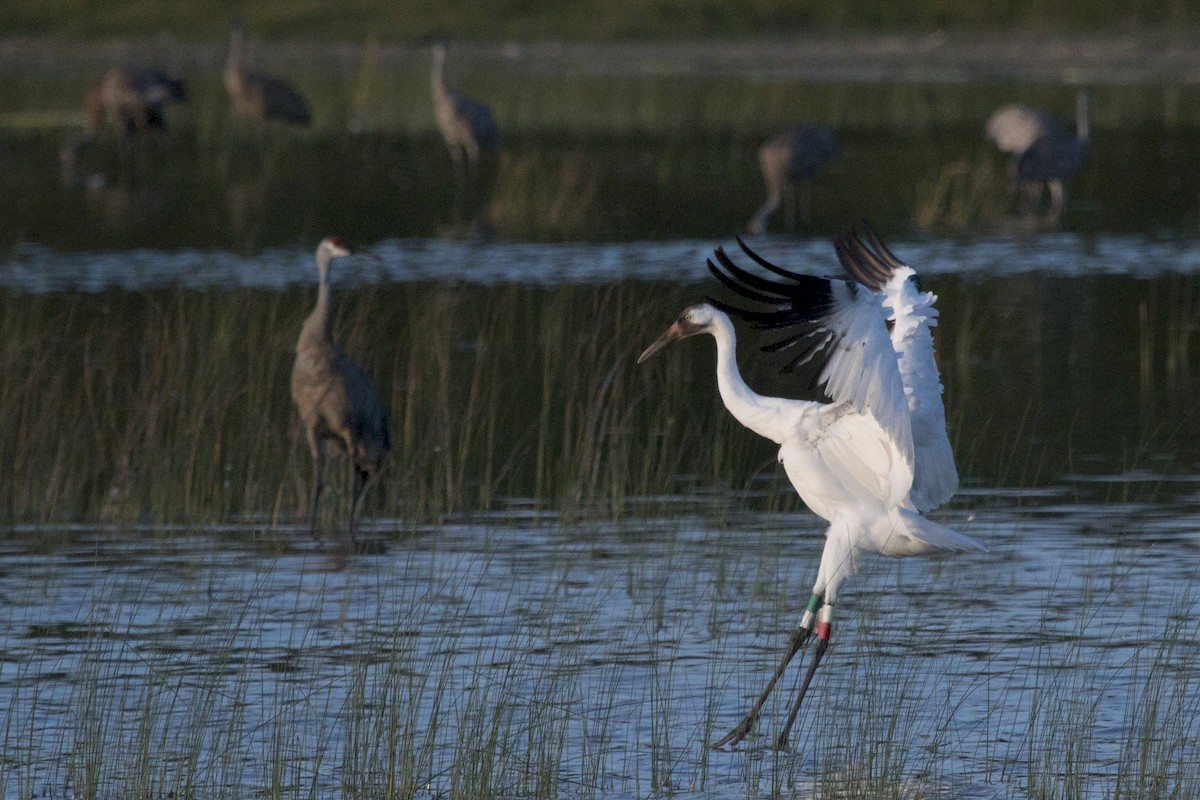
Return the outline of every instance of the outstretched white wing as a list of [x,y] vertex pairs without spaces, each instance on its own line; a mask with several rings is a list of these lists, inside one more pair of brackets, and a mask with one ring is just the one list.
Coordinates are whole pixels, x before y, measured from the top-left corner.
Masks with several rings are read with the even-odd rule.
[[847,272],[861,284],[881,294],[891,322],[891,341],[899,360],[899,372],[903,381],[916,456],[914,480],[910,498],[918,510],[929,510],[948,500],[958,488],[958,475],[946,429],[945,412],[942,398],[943,388],[935,359],[932,329],[937,323],[936,295],[920,290],[916,273],[889,251],[868,227],[864,230],[870,246],[853,234],[838,236],[834,243],[840,260]]
[[743,297],[771,306],[771,310],[748,310],[709,298],[715,305],[762,328],[787,329],[786,337],[762,349],[773,352],[797,348],[801,351],[783,368],[786,372],[819,356],[824,361],[817,380],[835,403],[847,403],[861,413],[871,415],[885,431],[900,455],[911,466],[915,464],[913,439],[905,391],[896,354],[888,333],[882,296],[855,282],[805,275],[786,270],[763,259],[738,239],[739,245],[748,256],[777,278],[769,278],[741,269],[718,247],[714,254],[720,268],[710,258],[708,268],[725,285]]

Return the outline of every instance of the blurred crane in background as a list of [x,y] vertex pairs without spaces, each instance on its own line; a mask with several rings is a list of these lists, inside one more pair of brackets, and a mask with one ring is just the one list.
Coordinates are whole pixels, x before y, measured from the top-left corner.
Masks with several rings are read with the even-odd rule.
[[459,186],[463,186],[477,171],[481,150],[494,149],[500,136],[491,110],[486,104],[457,92],[448,85],[445,74],[445,65],[449,42],[445,34],[432,34],[421,41],[430,48],[432,60],[431,69],[431,93],[435,116],[435,123],[450,152]]
[[121,134],[131,135],[165,127],[164,106],[172,102],[181,102],[187,99],[186,83],[181,79],[175,78],[158,69],[123,65],[109,69],[98,86],[88,91],[85,102],[89,128],[94,135],[105,121],[111,122]]
[[768,221],[786,198],[785,227],[789,232],[795,227],[795,184],[801,184],[801,203],[803,216],[807,217],[811,206],[811,182],[815,175],[836,161],[841,155],[840,143],[834,130],[826,124],[807,123],[794,126],[768,139],[758,150],[759,164],[767,191],[767,199],[748,222],[747,229],[750,234],[759,235],[765,233]]
[[171,76],[159,69],[122,64],[107,70],[98,85],[88,88],[84,99],[85,129],[67,140],[60,150],[60,160],[65,171],[73,169],[79,148],[95,139],[105,124],[110,124],[123,139],[148,132],[166,129],[164,106],[173,102],[184,102],[187,98],[186,81]]
[[263,73],[245,72],[245,32],[240,24],[235,23],[231,28],[230,46],[224,73],[224,84],[237,115],[243,119],[258,125],[271,121],[277,121],[299,126],[311,125],[311,113],[307,102],[303,95],[289,83],[281,78]]
[[1065,125],[1054,116],[1021,104],[1012,104],[1001,107],[990,116],[985,126],[986,136],[1002,151],[1010,155],[1009,169],[1010,177],[1028,207],[1035,208],[1041,200],[1044,187],[1049,189],[1050,199],[1049,216],[1055,220],[1060,218],[1066,204],[1065,182],[1077,173],[1086,159],[1090,142],[1090,89],[1084,86],[1076,95],[1076,129],[1074,135],[1068,132]]

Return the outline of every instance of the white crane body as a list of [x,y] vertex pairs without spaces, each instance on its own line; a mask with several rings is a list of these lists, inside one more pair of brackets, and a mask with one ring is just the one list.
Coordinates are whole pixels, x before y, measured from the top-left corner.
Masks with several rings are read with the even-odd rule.
[[[771,689],[815,627],[819,646],[780,738],[784,743],[831,634],[832,606],[839,588],[868,554],[904,556],[933,552],[983,549],[979,543],[920,514],[952,496],[959,482],[948,438],[931,330],[936,323],[935,296],[916,287],[914,271],[897,260],[868,230],[874,251],[853,235],[839,236],[834,245],[852,281],[796,274],[765,261],[738,240],[746,254],[784,281],[763,277],[740,268],[718,247],[708,269],[741,296],[773,307],[767,311],[744,309],[714,300],[685,308],[676,322],[639,357],[641,362],[673,340],[708,332],[717,344],[717,385],[724,405],[741,424],[780,445],[779,460],[804,504],[830,523],[813,593],[790,650],[754,707],[716,747],[735,744],[746,736]],[[777,352],[804,346],[785,368],[786,372],[821,355],[824,360],[817,379],[833,402],[826,403],[758,395],[743,381],[736,359],[736,335],[727,310],[763,328],[787,330],[785,338],[762,349]]]

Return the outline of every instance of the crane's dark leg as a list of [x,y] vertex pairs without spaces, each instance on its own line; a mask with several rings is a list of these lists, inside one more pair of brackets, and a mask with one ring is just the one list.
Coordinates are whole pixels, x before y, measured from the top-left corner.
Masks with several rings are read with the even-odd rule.
[[356,542],[356,523],[371,477],[370,473],[354,465],[353,469],[354,479],[351,500],[349,527],[349,535],[352,543]]
[[315,438],[310,436],[310,447],[313,465],[312,482],[309,507],[310,535],[315,539],[320,540],[320,535],[318,529],[318,515],[319,499],[323,488],[322,479],[322,455],[320,443]]
[[832,605],[826,604],[821,607],[818,617],[817,630],[818,641],[813,654],[813,658],[808,669],[798,695],[793,705],[783,728],[777,740],[777,747],[781,749],[786,748],[791,729],[797,717],[804,699],[818,666],[828,647],[831,631]]
[[1048,182],[1048,186],[1050,197],[1050,210],[1048,213],[1048,217],[1051,222],[1056,223],[1060,220],[1065,207],[1066,199],[1066,190],[1062,181],[1058,179],[1052,179]]
[[814,593],[810,598],[799,626],[792,634],[788,650],[765,688],[753,706],[731,731],[712,745],[712,749],[719,749],[727,746],[734,747],[748,735],[762,707],[785,671],[790,662],[805,644],[812,633],[814,616],[822,602],[822,596]]

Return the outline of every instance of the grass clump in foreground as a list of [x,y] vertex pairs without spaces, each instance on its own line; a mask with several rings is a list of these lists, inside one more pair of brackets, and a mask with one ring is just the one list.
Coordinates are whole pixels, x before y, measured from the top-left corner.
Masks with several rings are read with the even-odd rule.
[[[849,798],[966,797],[1186,797],[1198,788],[1195,598],[1144,587],[1145,607],[1124,609],[1113,598],[1135,594],[1149,573],[1103,563],[1071,563],[1062,584],[1041,592],[1006,592],[994,582],[995,560],[936,571],[940,600],[911,580],[912,566],[883,562],[859,581],[790,752],[767,747],[788,709],[786,696],[770,704],[743,751],[715,754],[706,745],[736,719],[774,665],[798,612],[795,598],[820,541],[796,543],[799,514],[773,529],[756,517],[737,520],[724,534],[683,518],[646,533],[647,522],[563,534],[559,527],[452,525],[370,561],[370,569],[340,569],[311,554],[263,555],[244,548],[198,549],[132,539],[82,547],[105,564],[119,557],[124,570],[50,564],[3,585],[11,611],[1,635],[30,631],[14,652],[20,667],[6,667],[0,737],[7,761],[0,788],[6,796],[55,795],[68,786],[81,797],[542,798],[657,795]],[[998,596],[999,606],[1030,622],[1011,631],[992,625],[979,596]],[[1027,556],[1012,569],[1038,573],[1050,567]],[[1157,619],[1128,634],[1139,614]]]

